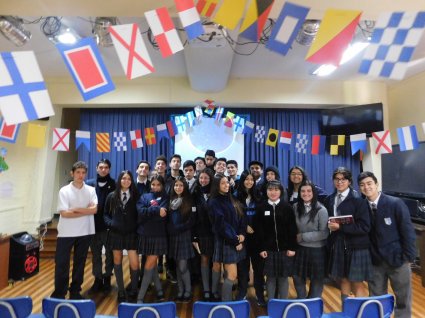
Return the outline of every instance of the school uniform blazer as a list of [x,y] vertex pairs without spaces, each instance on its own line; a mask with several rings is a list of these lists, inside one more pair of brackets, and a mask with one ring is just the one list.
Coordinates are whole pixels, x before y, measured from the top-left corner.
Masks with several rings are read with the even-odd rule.
[[167,228],[168,234],[172,235],[176,235],[180,233],[182,233],[188,230],[191,230],[194,225],[195,218],[194,214],[191,208],[187,215],[183,216],[180,210],[181,209],[173,210],[170,208],[167,212]]
[[198,241],[199,237],[213,237],[211,218],[210,220],[210,208],[208,204],[208,200],[205,199],[204,194],[206,192],[206,188],[198,187],[194,194],[194,199],[196,207],[195,216],[195,224],[192,228],[192,237],[193,241]]
[[166,217],[160,217],[160,208],[165,207],[163,208],[168,208],[168,197],[164,192],[160,194],[151,192],[145,194],[141,196],[136,205],[138,214],[138,225],[137,234],[145,236],[166,236]]
[[406,262],[413,262],[416,256],[415,235],[415,231],[410,218],[410,213],[404,202],[399,198],[386,195],[381,193],[377,206],[377,211],[374,216],[371,215],[373,225],[370,234],[372,245],[372,260],[374,265],[378,265],[384,261],[394,267],[398,267],[402,265]]
[[[338,231],[331,232],[327,243],[332,246],[338,235],[344,235],[345,243],[347,247],[355,249],[362,249],[370,247],[369,233],[371,229],[370,217],[368,205],[364,199],[360,198],[358,192],[351,188],[347,196],[337,208],[338,215],[352,215],[354,219],[354,222],[350,224],[341,224]],[[326,198],[325,203],[329,216],[334,216],[334,205],[337,192],[335,192]]]
[[136,233],[138,216],[136,206],[137,200],[138,202],[138,197],[135,198],[131,195],[126,205],[124,206],[121,201],[120,201],[118,206],[113,211],[112,207],[112,203],[114,199],[114,191],[107,196],[104,211],[104,220],[109,229],[114,232],[122,234],[132,233],[132,232]]

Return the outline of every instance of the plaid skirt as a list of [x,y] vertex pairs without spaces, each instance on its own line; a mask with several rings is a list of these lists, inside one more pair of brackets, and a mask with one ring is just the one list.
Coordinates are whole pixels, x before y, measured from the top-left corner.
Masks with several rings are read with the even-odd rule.
[[214,236],[207,236],[203,237],[199,237],[199,246],[201,253],[201,255],[213,256],[214,250]]
[[107,245],[110,249],[115,250],[137,250],[138,246],[138,237],[137,233],[131,233],[123,234],[111,231],[109,231],[108,234],[107,241]]
[[219,239],[215,238],[214,243],[213,263],[214,262],[216,262],[226,264],[235,264],[239,262],[244,259],[245,259],[246,255],[246,251],[245,246],[241,251],[237,251],[235,246],[231,245],[225,244],[223,239]]
[[320,247],[316,248],[310,247],[305,247],[300,245],[296,252],[294,263],[294,270],[293,274],[305,279],[307,278],[314,279],[322,279],[325,277],[326,269],[326,247]]
[[192,231],[188,230],[183,232],[176,235],[169,235],[169,245],[168,256],[169,256],[176,260],[186,260],[191,258],[195,256],[193,249],[191,238],[191,232]]
[[168,249],[167,238],[166,236],[139,236],[139,246],[138,253],[144,255],[157,255],[159,256],[167,254]]
[[279,251],[281,252],[273,251],[267,251],[267,257],[265,260],[264,271],[264,275],[272,277],[285,277],[292,276],[293,273],[294,257],[290,257],[286,256],[286,251]]
[[355,249],[345,248],[344,238],[340,236],[336,240],[330,251],[329,260],[329,276],[335,279],[346,278],[350,281],[356,282],[367,281],[373,278],[373,268],[369,249]]

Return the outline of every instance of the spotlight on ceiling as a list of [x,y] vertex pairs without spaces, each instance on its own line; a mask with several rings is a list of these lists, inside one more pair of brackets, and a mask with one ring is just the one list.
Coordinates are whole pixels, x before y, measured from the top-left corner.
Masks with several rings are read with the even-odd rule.
[[62,22],[60,18],[54,16],[46,17],[40,28],[45,36],[52,42],[55,44],[59,43],[66,44],[73,44],[80,40],[81,38],[77,32],[73,29]]
[[110,33],[108,29],[109,27],[117,24],[117,18],[115,17],[96,17],[94,24],[93,30],[93,34],[95,34],[96,40],[98,45],[105,47],[112,46],[113,44],[112,39]]
[[22,46],[30,40],[32,36],[30,32],[24,29],[23,24],[23,20],[19,18],[11,16],[0,16],[0,31],[6,38],[12,42],[17,46]]
[[299,44],[306,46],[310,46],[315,38],[320,26],[320,20],[306,20],[303,24],[300,30],[297,35],[296,40]]

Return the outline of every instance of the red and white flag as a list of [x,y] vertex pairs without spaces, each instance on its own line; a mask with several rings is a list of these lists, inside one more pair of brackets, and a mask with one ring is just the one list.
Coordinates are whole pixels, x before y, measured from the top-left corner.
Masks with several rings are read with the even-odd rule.
[[166,6],[158,9],[145,12],[145,16],[157,43],[161,52],[163,57],[165,58],[179,51],[183,50],[183,46],[176,30],[173,22],[168,12]]
[[57,128],[53,128],[53,132],[52,149],[58,151],[69,151],[69,143],[70,129]]
[[135,131],[130,131],[130,136],[132,149],[142,148],[143,147],[143,143],[141,130],[133,130]]
[[384,130],[386,131],[373,132],[372,135],[372,141],[373,145],[374,146],[371,148],[375,150],[375,154],[381,154],[392,153],[392,148],[390,131],[388,130]]
[[109,27],[109,29],[114,45],[116,51],[118,55],[119,59],[128,79],[132,79],[155,72],[153,65],[142,37],[138,26],[135,24],[117,25]]
[[20,126],[20,124],[7,125],[4,119],[0,116],[0,141],[3,141],[11,143],[15,143],[17,138]]

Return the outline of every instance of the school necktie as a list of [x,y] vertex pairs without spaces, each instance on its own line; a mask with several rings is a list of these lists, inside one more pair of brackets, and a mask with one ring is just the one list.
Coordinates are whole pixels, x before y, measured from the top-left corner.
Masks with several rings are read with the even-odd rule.
[[374,215],[375,217],[375,215],[377,211],[377,205],[375,203],[371,203],[370,205],[371,207],[373,217]]
[[342,195],[340,192],[337,196],[336,204],[336,208],[338,208],[338,207],[342,202]]
[[123,205],[126,205],[127,201],[127,196],[126,192],[123,192],[123,197],[122,201]]

